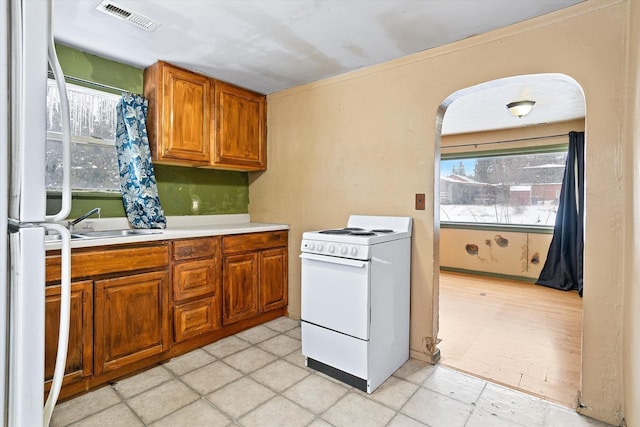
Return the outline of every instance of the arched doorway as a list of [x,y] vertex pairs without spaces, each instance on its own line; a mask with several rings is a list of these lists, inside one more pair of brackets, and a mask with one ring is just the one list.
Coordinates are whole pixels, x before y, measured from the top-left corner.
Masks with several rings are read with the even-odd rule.
[[[583,131],[585,116],[584,96],[580,85],[570,77],[560,74],[536,74],[511,77],[492,81],[457,91],[444,100],[438,113],[436,172],[435,212],[441,216],[436,222],[439,229],[438,266],[448,271],[440,276],[438,294],[439,344],[442,364],[575,408],[581,380],[582,303],[578,296],[532,285],[544,263],[553,224],[553,192],[560,189],[550,172],[565,161],[560,157],[569,131]],[[536,101],[531,114],[520,117],[511,116],[505,107],[510,101]],[[505,168],[501,179],[483,177],[477,163]],[[543,169],[550,181],[515,182],[513,175],[531,175],[535,169],[541,176]],[[556,327],[550,319],[566,323],[567,327]],[[440,161],[454,158],[454,165]]]

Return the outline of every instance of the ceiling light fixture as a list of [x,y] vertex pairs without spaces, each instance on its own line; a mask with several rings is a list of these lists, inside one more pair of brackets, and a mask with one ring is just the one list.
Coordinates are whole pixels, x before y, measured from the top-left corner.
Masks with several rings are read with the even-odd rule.
[[507,110],[514,116],[520,118],[529,114],[531,111],[536,101],[524,100],[526,101],[520,101],[512,102],[506,105]]

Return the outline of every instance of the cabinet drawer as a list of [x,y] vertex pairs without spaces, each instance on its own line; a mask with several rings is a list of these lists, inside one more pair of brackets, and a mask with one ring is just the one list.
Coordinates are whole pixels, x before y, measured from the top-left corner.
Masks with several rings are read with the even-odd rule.
[[[78,278],[149,269],[164,269],[168,267],[169,259],[168,243],[162,243],[135,247],[111,246],[105,246],[98,249],[72,251],[72,278]],[[53,255],[47,254],[46,259],[46,282],[52,282],[59,281],[61,273],[60,266],[60,254]]]
[[216,329],[220,327],[220,321],[216,315],[216,306],[214,298],[206,298],[201,300],[179,305],[174,308],[174,342],[180,342],[200,334]]
[[255,233],[227,236],[223,237],[223,253],[225,254],[258,250],[279,247],[283,247],[287,245],[288,235],[288,231],[278,231],[274,232]]
[[175,264],[173,268],[173,300],[177,301],[195,297],[215,293],[217,279],[215,266],[217,262],[213,259],[205,259],[203,260],[192,261]]
[[209,257],[215,256],[220,245],[220,237],[209,237],[207,238],[191,239],[177,240],[173,242],[173,259],[177,261],[194,258]]

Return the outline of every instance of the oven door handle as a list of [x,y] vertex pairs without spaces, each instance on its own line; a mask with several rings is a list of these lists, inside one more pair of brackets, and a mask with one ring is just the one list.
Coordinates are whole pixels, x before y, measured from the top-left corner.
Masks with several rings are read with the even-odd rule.
[[314,261],[323,262],[342,265],[359,268],[363,268],[367,265],[366,261],[347,259],[338,257],[318,255],[305,253],[300,254],[300,258]]

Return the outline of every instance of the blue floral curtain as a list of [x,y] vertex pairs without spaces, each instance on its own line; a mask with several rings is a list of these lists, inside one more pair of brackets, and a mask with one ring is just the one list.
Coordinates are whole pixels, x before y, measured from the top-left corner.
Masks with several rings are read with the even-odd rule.
[[134,228],[166,228],[166,220],[160,202],[151,157],[146,126],[146,119],[148,107],[147,101],[140,95],[124,93],[117,106],[116,150],[119,167],[120,183],[124,206],[128,220]]

